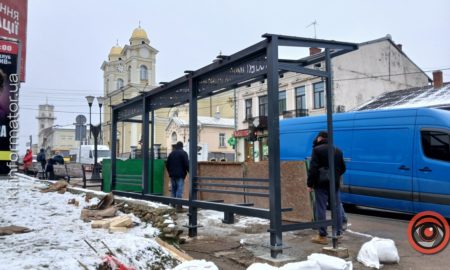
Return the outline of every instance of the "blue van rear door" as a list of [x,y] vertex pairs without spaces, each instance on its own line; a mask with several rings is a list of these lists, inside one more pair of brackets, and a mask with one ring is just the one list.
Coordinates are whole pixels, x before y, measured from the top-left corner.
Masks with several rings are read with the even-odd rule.
[[381,208],[411,212],[413,208],[412,205],[412,158],[414,127],[414,117],[410,117],[410,113],[400,114],[378,112],[375,114],[359,114],[355,119],[355,124],[352,147],[352,166],[348,173],[351,179],[350,184],[351,197],[355,204]]
[[416,155],[414,170],[414,208],[416,212],[431,210],[450,218],[450,130],[443,128],[431,128],[430,125],[418,125],[416,129],[416,138],[418,138],[415,151]]

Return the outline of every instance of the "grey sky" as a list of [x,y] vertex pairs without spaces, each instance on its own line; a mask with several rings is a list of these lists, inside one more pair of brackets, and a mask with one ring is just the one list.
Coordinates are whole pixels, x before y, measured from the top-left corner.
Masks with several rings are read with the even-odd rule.
[[[84,96],[91,94],[99,97],[103,92],[103,76],[100,66],[107,58],[110,48],[118,41],[121,46],[127,44],[133,30],[141,21],[141,27],[147,31],[151,45],[159,51],[156,64],[156,82],[169,81],[182,76],[184,70],[194,70],[210,63],[221,52],[226,55],[234,53],[261,40],[261,34],[271,33],[309,37],[314,37],[313,27],[305,27],[317,19],[317,38],[353,42],[362,42],[379,38],[391,33],[394,42],[403,44],[403,51],[424,71],[443,69],[445,81],[450,81],[450,19],[449,15],[450,1],[443,0],[415,1],[391,1],[387,0],[367,1],[318,1],[280,0],[276,1],[262,0],[206,0],[198,1],[90,0],[29,0],[28,17],[27,82],[22,85],[20,105],[20,149],[23,154],[29,135],[33,135],[33,141],[37,142],[37,105],[47,103],[55,105],[56,124],[64,126],[73,123],[76,115],[83,113],[87,116],[88,108]],[[93,124],[98,123],[98,106],[94,104]]]

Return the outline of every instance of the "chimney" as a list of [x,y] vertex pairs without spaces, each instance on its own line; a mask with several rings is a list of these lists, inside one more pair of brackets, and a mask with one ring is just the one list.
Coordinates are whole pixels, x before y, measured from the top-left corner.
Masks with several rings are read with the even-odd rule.
[[309,48],[310,56],[317,54],[321,52],[321,49],[319,48],[311,47]]
[[396,46],[401,52],[402,50],[402,44],[396,44]]
[[433,84],[434,88],[439,88],[443,87],[443,78],[442,71],[438,70],[433,72]]

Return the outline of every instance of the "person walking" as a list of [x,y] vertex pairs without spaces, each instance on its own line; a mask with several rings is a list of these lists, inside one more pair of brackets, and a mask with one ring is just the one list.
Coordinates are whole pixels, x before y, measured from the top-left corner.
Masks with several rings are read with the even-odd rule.
[[[345,212],[344,207],[342,201],[340,205],[339,204],[339,209],[341,212],[342,226],[342,230],[345,231],[347,230],[348,218]],[[318,144],[317,140],[319,136],[318,134],[315,139],[314,139],[312,144],[312,148],[316,147]]]
[[24,173],[27,174],[32,164],[32,151],[31,149],[27,149],[26,153],[23,159],[23,164],[24,162],[23,169]]
[[37,156],[37,163],[38,161],[41,165],[42,178],[46,179],[46,175],[45,171],[46,167],[46,159],[45,150],[42,148]]
[[[173,151],[170,153],[166,163],[166,167],[170,177],[171,181],[171,193],[172,197],[177,198],[183,198],[184,180],[186,176],[189,171],[189,161],[187,153],[183,149],[183,143],[180,141],[176,143]],[[182,205],[177,205],[177,210],[182,210]]]
[[[326,220],[326,211],[327,203],[330,198],[330,182],[325,176],[319,177],[329,168],[328,153],[328,133],[325,131],[320,131],[316,140],[316,146],[313,147],[310,165],[308,170],[307,187],[308,191],[310,192],[314,191],[316,204],[315,207],[317,221]],[[342,151],[335,146],[335,195],[337,211],[336,210],[338,223],[337,232],[338,238],[342,233],[342,222],[340,206],[341,205],[339,187],[340,189],[340,177],[345,173],[346,169]],[[313,243],[324,244],[328,244],[326,227],[320,227],[318,235],[314,236],[311,240]]]

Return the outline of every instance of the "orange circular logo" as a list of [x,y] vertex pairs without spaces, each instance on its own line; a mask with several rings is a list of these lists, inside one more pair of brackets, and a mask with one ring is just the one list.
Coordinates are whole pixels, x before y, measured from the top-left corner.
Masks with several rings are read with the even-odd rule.
[[417,214],[413,218],[409,223],[408,228],[408,238],[409,242],[414,249],[424,254],[435,254],[443,250],[449,242],[450,234],[449,230],[449,226],[445,218],[441,215],[435,212],[431,211],[425,211]]

